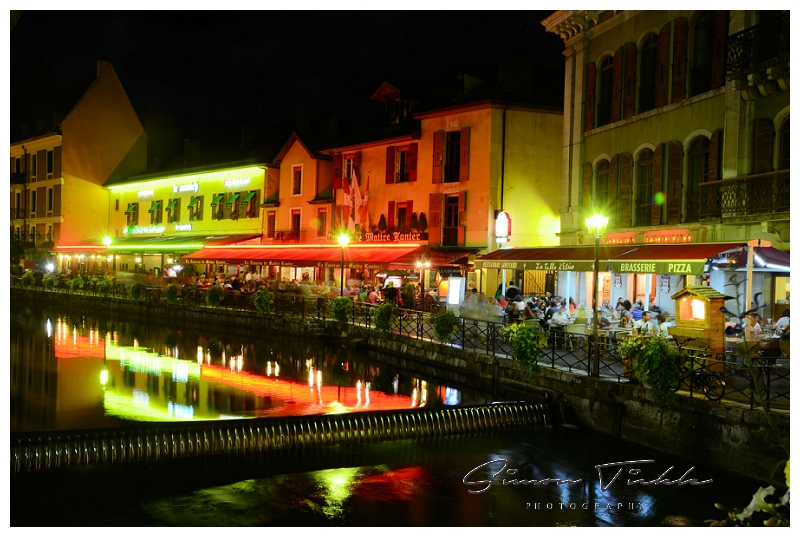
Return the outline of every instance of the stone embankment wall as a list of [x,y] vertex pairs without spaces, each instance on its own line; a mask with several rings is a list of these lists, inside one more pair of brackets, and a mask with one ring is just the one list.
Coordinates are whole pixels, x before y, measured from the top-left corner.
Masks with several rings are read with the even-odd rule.
[[759,431],[768,422],[763,411],[711,402],[705,399],[682,397],[676,410],[662,410],[654,405],[650,391],[642,386],[599,379],[541,366],[530,372],[517,362],[504,358],[477,354],[434,342],[392,334],[382,334],[372,329],[356,326],[343,326],[331,320],[270,317],[254,313],[204,308],[190,309],[142,302],[114,301],[97,297],[11,290],[12,304],[29,300],[69,306],[98,314],[106,312],[131,320],[161,318],[177,325],[188,322],[223,327],[228,334],[249,337],[260,334],[283,335],[340,340],[343,345],[367,353],[373,353],[401,368],[426,374],[465,387],[480,389],[490,393],[516,393],[540,399],[544,393],[552,399],[564,402],[574,421],[601,432],[687,459],[699,465],[707,465],[783,487],[782,471],[773,478],[768,477],[772,468],[782,457],[782,452],[772,447]]

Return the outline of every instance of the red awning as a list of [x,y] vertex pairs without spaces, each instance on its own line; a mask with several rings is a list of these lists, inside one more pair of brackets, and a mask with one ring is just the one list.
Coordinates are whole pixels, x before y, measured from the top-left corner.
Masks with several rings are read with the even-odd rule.
[[[476,259],[475,264],[476,268],[497,269],[540,270],[592,271],[594,262],[594,246],[560,246],[556,247],[501,249]],[[636,246],[599,246],[600,269],[603,270],[609,260],[617,256],[636,248]]]
[[[182,257],[180,262],[200,264],[210,263],[214,264],[219,263],[247,265],[289,266],[306,267],[314,266],[321,267],[341,267],[342,251],[338,245],[298,245],[296,246],[245,246],[211,247],[202,249]],[[344,262],[346,268],[384,268],[419,248],[418,243],[409,245],[398,245],[366,246],[354,245],[344,248]]]

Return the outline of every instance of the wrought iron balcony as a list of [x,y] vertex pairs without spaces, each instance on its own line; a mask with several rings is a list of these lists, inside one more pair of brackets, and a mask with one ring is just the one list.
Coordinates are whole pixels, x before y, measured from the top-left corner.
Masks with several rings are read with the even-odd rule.
[[778,59],[785,55],[788,61],[790,41],[790,28],[789,11],[780,16],[753,26],[733,35],[728,37],[726,56],[727,68],[728,72],[737,73],[747,70],[753,70],[762,64],[774,59]]
[[766,215],[780,213],[787,213],[790,209],[790,175],[788,169],[779,171],[704,183],[700,185],[699,210],[700,219]]
[[274,241],[276,243],[304,243],[306,235],[306,230],[288,229],[286,230],[278,230],[275,232]]
[[20,219],[24,219],[26,211],[23,209],[17,208],[13,208],[11,209],[10,210],[10,216],[11,220]]

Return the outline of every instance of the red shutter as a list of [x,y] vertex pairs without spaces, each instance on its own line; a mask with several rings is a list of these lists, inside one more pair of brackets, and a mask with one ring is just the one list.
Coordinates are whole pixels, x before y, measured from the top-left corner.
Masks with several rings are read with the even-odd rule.
[[716,11],[712,65],[712,88],[716,88],[724,85],[726,72],[725,41],[726,41],[727,11]]
[[631,205],[632,183],[633,160],[631,155],[627,153],[621,154],[620,175],[619,215],[619,227],[626,228],[631,226]]
[[596,65],[593,63],[587,63],[586,88],[585,111],[585,130],[588,131],[594,129],[595,100],[596,82]]
[[613,76],[612,99],[611,121],[615,122],[620,120],[621,116],[622,84],[623,58],[623,47],[620,47],[615,54],[613,60]]
[[719,179],[719,156],[721,145],[721,130],[717,129],[712,134],[709,144],[709,168],[708,181],[715,181]]
[[687,58],[688,22],[686,18],[675,18],[675,33],[673,53],[672,92],[672,103],[685,99],[686,66]]
[[342,154],[335,154],[333,157],[333,181],[332,185],[333,189],[342,189]]
[[662,192],[663,160],[664,143],[657,145],[654,154],[653,193],[653,200],[651,221],[651,225],[660,225],[662,212],[663,198],[664,197],[657,195]]
[[668,21],[659,33],[657,57],[658,65],[657,64],[656,87],[655,106],[660,107],[666,105],[667,101],[669,82],[669,50],[671,25]]
[[356,151],[354,154],[354,164],[355,166],[359,166],[360,164],[360,151]]
[[625,76],[623,118],[628,118],[634,115],[635,109],[636,68],[636,59],[637,53],[636,44],[632,42],[625,45]]
[[387,225],[389,232],[394,231],[395,223],[395,201],[389,201],[388,204]]
[[457,243],[460,247],[465,245],[465,237],[466,215],[465,200],[466,192],[463,191],[458,193],[458,214]]
[[679,142],[674,141],[669,144],[668,164],[667,209],[667,223],[671,225],[680,223],[681,219],[682,194],[683,172],[683,145]]
[[442,183],[443,177],[443,168],[442,164],[443,150],[443,131],[434,131],[433,148],[433,162],[432,183]]
[[393,184],[395,181],[395,146],[391,146],[386,148],[386,165],[385,184]]
[[408,200],[406,203],[406,222],[404,223],[406,228],[410,230],[411,228],[411,217],[413,210],[413,200]]
[[429,208],[428,212],[429,216],[428,223],[428,245],[438,245],[441,243],[442,221],[441,223],[442,203],[443,195],[440,193],[431,193],[429,196]]
[[459,181],[461,182],[469,180],[469,167],[470,145],[470,127],[465,127],[461,129],[460,148],[460,164]]
[[408,159],[408,176],[409,174],[408,182],[417,182],[417,167],[418,147],[418,143],[412,143],[409,148],[407,157]]
[[768,119],[755,119],[755,126],[754,151],[754,164],[753,173],[764,173],[773,171],[773,167],[774,129],[772,121]]
[[593,167],[591,163],[584,163],[583,168],[583,197],[582,204],[584,215],[589,217],[592,213],[592,193],[593,171]]
[[609,165],[609,183],[608,187],[609,191],[608,195],[609,201],[609,208],[610,212],[609,217],[609,227],[613,228],[617,227],[619,206],[618,199],[618,166],[619,156],[615,154],[611,159]]

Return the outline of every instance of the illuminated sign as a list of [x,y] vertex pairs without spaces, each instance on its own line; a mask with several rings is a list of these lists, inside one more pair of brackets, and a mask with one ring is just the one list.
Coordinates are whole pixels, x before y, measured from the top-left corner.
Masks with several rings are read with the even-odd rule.
[[186,224],[176,224],[175,227],[175,231],[192,231],[192,226],[191,222]]
[[173,185],[173,193],[193,192],[194,193],[198,192],[199,188],[199,184],[195,181],[196,182],[186,184],[178,185]]
[[379,242],[410,242],[422,240],[422,235],[419,233],[402,233],[398,232],[386,233],[376,232],[378,233],[368,232],[364,232],[357,236],[358,242],[366,242],[370,243]]
[[127,228],[123,229],[123,234],[153,234],[162,233],[166,230],[164,226],[151,226],[149,227],[139,227]]
[[146,190],[141,190],[137,192],[137,195],[139,199],[148,198],[152,198],[154,194],[154,190],[153,189],[150,189]]
[[610,245],[619,245],[632,244],[636,243],[636,234],[632,232],[626,233],[610,233],[605,236],[605,244]]
[[244,186],[250,184],[250,177],[241,177],[243,178],[238,178],[225,180],[223,184],[225,188]]
[[689,229],[675,229],[673,230],[667,230],[649,231],[644,233],[644,243],[666,244],[673,243],[683,243],[692,242],[692,237]]

